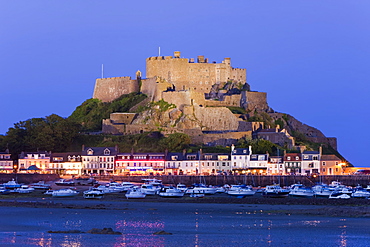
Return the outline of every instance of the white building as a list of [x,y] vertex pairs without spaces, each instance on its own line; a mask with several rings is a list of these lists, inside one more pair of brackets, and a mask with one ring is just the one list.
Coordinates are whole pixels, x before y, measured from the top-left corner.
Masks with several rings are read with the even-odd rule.
[[83,174],[89,174],[108,175],[112,175],[114,171],[115,167],[114,168],[115,162],[115,158],[117,154],[117,148],[113,147],[91,147],[89,148],[84,148],[81,155],[82,159],[82,170]]

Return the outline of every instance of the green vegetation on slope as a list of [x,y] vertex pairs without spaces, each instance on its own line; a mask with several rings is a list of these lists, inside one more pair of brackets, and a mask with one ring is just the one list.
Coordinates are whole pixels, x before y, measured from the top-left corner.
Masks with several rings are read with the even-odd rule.
[[139,103],[147,97],[146,95],[138,93],[131,93],[129,94],[123,95],[117,99],[111,102],[103,102],[97,99],[89,99],[84,102],[79,106],[75,110],[68,119],[82,125],[82,131],[101,131],[102,125],[102,120],[109,118],[110,114],[114,112],[128,112],[134,106]]

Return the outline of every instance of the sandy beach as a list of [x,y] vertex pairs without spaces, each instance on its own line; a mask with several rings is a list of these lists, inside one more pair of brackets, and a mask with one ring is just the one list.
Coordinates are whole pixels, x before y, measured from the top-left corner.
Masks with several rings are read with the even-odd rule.
[[[73,198],[54,198],[47,196],[28,196],[30,195],[8,197],[2,196],[0,200],[1,217],[0,232],[0,246],[7,246],[193,246],[295,246],[304,244],[310,246],[367,246],[370,241],[370,234],[368,230],[368,223],[370,215],[368,200],[350,200],[308,199],[286,198],[231,198],[227,196],[213,196],[202,198],[192,198],[186,197],[178,199],[151,197],[140,200],[126,200],[123,194],[107,196],[100,200],[86,200],[80,196]],[[93,228],[111,228],[122,235],[96,234],[86,233]],[[161,231],[172,235],[152,235]],[[64,233],[50,233],[50,231],[58,231]]]

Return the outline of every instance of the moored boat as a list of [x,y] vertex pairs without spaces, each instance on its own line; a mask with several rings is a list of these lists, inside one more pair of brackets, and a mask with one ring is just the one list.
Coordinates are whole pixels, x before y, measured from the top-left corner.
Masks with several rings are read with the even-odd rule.
[[284,189],[279,186],[281,185],[268,185],[270,186],[266,186],[266,187],[262,193],[263,196],[270,197],[284,197],[288,196],[288,195],[290,191],[288,189]]
[[12,192],[19,193],[23,193],[21,194],[26,193],[30,193],[34,191],[35,189],[26,185],[23,185],[19,188],[14,189],[14,191]]
[[181,183],[180,183],[176,185],[176,188],[181,191],[184,192],[186,192],[187,188],[188,189],[186,185]]
[[212,187],[208,187],[202,184],[194,184],[194,186],[186,190],[186,194],[206,194],[211,195],[209,194],[214,194],[216,193],[216,189]]
[[10,189],[20,188],[21,186],[21,184],[17,183],[13,178],[12,180],[2,184],[5,188]]
[[79,194],[79,192],[73,189],[69,188],[64,188],[66,189],[55,190],[50,194],[54,197],[71,197],[75,196]]
[[329,187],[328,185],[324,184],[318,184],[314,186],[313,185],[312,189],[314,192],[314,196],[317,197],[329,197],[332,192],[333,192]]
[[0,193],[1,195],[5,195],[10,193],[10,190],[1,185],[0,186]]
[[146,197],[146,194],[144,192],[143,193],[139,187],[136,186],[127,191],[127,193],[125,195],[127,199],[141,199]]
[[178,189],[174,187],[163,187],[158,193],[159,196],[164,197],[183,197],[185,193]]
[[51,188],[51,185],[49,184],[47,184],[43,181],[38,181],[40,182],[30,184],[29,186],[35,189],[36,190],[47,190]]
[[73,180],[60,179],[59,181],[55,182],[55,185],[62,186],[73,186],[74,184]]
[[314,196],[314,192],[311,188],[307,187],[305,187],[301,184],[293,184],[290,189],[289,196],[298,197],[312,197]]
[[125,192],[129,190],[131,188],[135,186],[133,183],[129,182],[122,182],[121,184],[123,188],[124,193]]
[[91,188],[88,190],[83,192],[83,197],[86,199],[99,199],[103,198],[105,194],[103,193],[105,192],[103,192],[97,188]]
[[334,191],[330,194],[329,199],[349,199],[352,197],[347,194],[339,191],[338,191]]
[[141,187],[141,191],[147,195],[155,195],[159,192],[161,188],[157,188],[150,184],[142,184]]
[[251,186],[241,185],[231,185],[230,189],[227,192],[228,195],[240,197],[251,196],[253,196],[256,192],[257,191],[253,190]]

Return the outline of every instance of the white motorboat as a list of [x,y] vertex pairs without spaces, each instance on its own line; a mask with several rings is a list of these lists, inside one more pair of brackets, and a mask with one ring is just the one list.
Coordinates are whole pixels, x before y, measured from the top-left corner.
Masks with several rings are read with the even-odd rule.
[[330,194],[329,199],[349,199],[352,197],[348,195],[348,194],[340,192],[341,191],[334,191]]
[[364,189],[358,189],[352,193],[351,196],[351,197],[356,198],[370,198],[370,192]]
[[203,193],[199,193],[201,192],[194,193],[194,192],[189,195],[189,196],[193,198],[202,198],[206,195]]
[[185,192],[182,191],[174,187],[163,187],[158,193],[159,196],[164,197],[183,197],[185,193]]
[[245,186],[247,187],[234,188],[236,189],[230,190],[228,191],[227,194],[232,196],[243,197],[248,196],[252,196],[257,192],[255,191],[249,187]]
[[10,189],[20,188],[21,186],[21,184],[17,183],[13,178],[12,180],[2,184],[5,188]]
[[123,191],[127,191],[131,188],[135,186],[133,183],[129,182],[122,182],[121,184],[123,188]]
[[91,188],[88,190],[83,192],[83,197],[86,199],[99,199],[103,198],[105,194],[103,193],[105,192],[103,192],[97,188]]
[[36,190],[47,190],[51,188],[51,185],[49,184],[47,184],[43,181],[38,181],[40,182],[30,184],[29,186],[35,189]]
[[216,193],[216,189],[212,187],[208,187],[202,184],[194,184],[194,186],[186,190],[186,194],[214,194]]
[[370,192],[370,185],[366,185],[368,186],[364,189]]
[[55,185],[62,186],[72,186],[74,185],[74,181],[72,180],[60,179],[59,181],[55,182]]
[[157,179],[142,179],[142,181],[146,184],[150,184],[154,186],[162,186],[162,181]]
[[228,191],[222,186],[223,187],[219,186],[215,186],[214,189],[215,187],[216,193],[225,193]]
[[64,188],[66,189],[55,190],[51,193],[53,197],[70,197],[75,196],[79,194],[79,192],[70,188]]
[[116,192],[115,188],[105,185],[101,185],[96,188],[101,191],[105,194],[117,193],[117,190]]
[[35,189],[26,185],[23,185],[19,188],[14,189],[14,192],[17,193],[30,193],[34,191]]
[[311,188],[305,187],[301,184],[293,184],[290,189],[289,196],[298,197],[312,197],[314,196],[314,192]]
[[184,192],[186,192],[187,188],[188,189],[185,184],[182,184],[180,183],[176,185],[176,188],[181,191]]
[[142,184],[141,187],[141,191],[147,195],[156,195],[160,190],[160,188],[157,188],[150,184]]
[[53,195],[51,194],[55,191],[53,190],[47,190],[42,194],[49,195]]
[[162,181],[157,179],[143,179],[141,180],[145,183],[144,184],[153,186],[158,192],[163,186]]
[[125,195],[127,199],[141,199],[146,197],[146,194],[144,192],[143,193],[139,187],[136,186],[127,191],[127,193]]
[[128,190],[124,187],[123,187],[121,183],[115,182],[111,182],[105,185],[105,186],[109,188],[110,193],[117,193],[125,191],[126,191]]
[[314,196],[317,197],[329,197],[330,195],[330,194],[334,191],[330,189],[328,185],[324,184],[318,184],[314,186],[313,185],[312,189],[314,192]]
[[0,186],[0,195],[5,195],[10,193],[10,190],[1,185]]
[[266,186],[266,187],[262,193],[263,196],[270,197],[287,197],[290,192],[290,190],[281,188],[280,185],[268,185],[270,186]]

